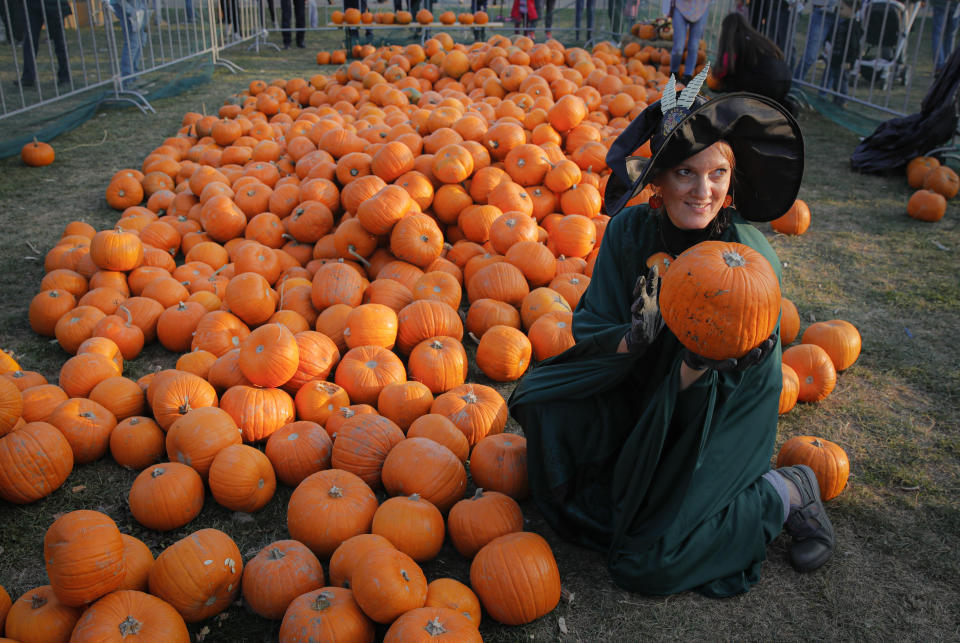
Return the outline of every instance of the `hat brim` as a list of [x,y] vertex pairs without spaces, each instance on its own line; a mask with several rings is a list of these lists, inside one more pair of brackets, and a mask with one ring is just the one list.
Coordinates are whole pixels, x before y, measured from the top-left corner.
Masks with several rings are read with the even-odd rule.
[[607,161],[613,172],[608,180],[605,195],[606,213],[613,216],[651,181],[659,170],[670,168],[721,140],[729,142],[736,160],[732,188],[736,210],[747,220],[758,222],[770,221],[784,214],[793,204],[799,191],[804,169],[804,150],[802,134],[798,123],[784,107],[767,97],[746,93],[730,93],[707,101],[693,110],[665,137],[661,145],[641,168],[630,154],[652,135],[659,123],[660,103],[651,105],[629,125],[611,146]]

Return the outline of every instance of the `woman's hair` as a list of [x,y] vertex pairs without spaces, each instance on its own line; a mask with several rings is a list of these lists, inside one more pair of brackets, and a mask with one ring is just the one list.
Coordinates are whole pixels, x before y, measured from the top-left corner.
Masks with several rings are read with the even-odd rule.
[[780,48],[768,38],[749,25],[745,18],[739,12],[734,12],[727,15],[722,22],[717,55],[717,59],[725,62],[727,75],[735,74],[737,66],[743,66],[748,69],[755,68],[762,58],[771,56],[779,60],[783,60],[784,56]]

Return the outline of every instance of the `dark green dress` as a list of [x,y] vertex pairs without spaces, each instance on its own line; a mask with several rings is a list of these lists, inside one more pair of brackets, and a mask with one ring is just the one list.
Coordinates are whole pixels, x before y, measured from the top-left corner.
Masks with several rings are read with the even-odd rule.
[[[780,345],[761,363],[741,373],[720,373],[711,369],[683,393],[678,390],[682,346],[666,327],[643,355],[615,353],[620,340],[629,329],[633,287],[649,256],[664,249],[658,221],[644,205],[623,210],[609,221],[590,284],[572,317],[576,346],[536,367],[520,381],[509,401],[510,411],[521,425],[528,440],[528,469],[532,495],[551,526],[563,537],[608,553],[608,566],[613,579],[626,590],[665,595],[691,589],[716,597],[744,593],[757,580],[767,546],[782,530],[783,506],[775,488],[760,477],[769,470],[775,440],[782,378]],[[764,254],[780,279],[781,266],[772,248],[760,232],[730,209],[731,223],[717,239],[741,242]]]

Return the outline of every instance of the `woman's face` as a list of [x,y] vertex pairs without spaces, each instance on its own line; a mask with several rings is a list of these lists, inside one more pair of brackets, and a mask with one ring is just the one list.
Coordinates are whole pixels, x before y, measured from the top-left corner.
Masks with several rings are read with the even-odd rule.
[[672,223],[678,228],[686,230],[702,229],[712,222],[722,208],[724,199],[729,190],[732,172],[732,165],[717,143],[690,157],[674,167],[661,173],[654,182],[660,187],[664,207]]

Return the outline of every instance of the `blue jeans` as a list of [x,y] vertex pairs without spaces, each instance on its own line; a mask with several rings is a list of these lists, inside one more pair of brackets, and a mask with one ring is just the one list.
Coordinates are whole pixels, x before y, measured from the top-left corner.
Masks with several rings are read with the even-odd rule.
[[188,22],[194,22],[194,15],[193,0],[184,0],[185,4],[185,8],[186,18]]
[[684,66],[684,71],[686,75],[692,76],[696,67],[699,45],[704,29],[708,14],[706,11],[698,21],[692,23],[687,21],[676,7],[672,16],[674,33],[670,67],[671,73],[677,73],[682,61],[685,39],[687,43],[687,56]]
[[110,0],[110,4],[120,20],[122,33],[124,40],[121,53],[120,70],[122,76],[127,77],[142,69],[142,51],[147,38],[146,28],[148,20],[146,6],[144,0]]
[[586,27],[589,39],[594,27],[594,14],[595,0],[575,0],[575,27],[577,34],[577,39],[579,39],[579,34],[581,27],[581,20],[585,9],[586,11]]
[[958,13],[960,9],[960,2],[949,2],[944,5],[934,5],[932,20],[932,47],[935,71],[939,71],[952,51],[960,17]]
[[810,18],[807,37],[803,54],[794,74],[794,78],[804,81],[810,68],[814,65],[823,48],[824,39],[833,32],[836,15],[835,11],[825,11],[824,6],[814,6]]

